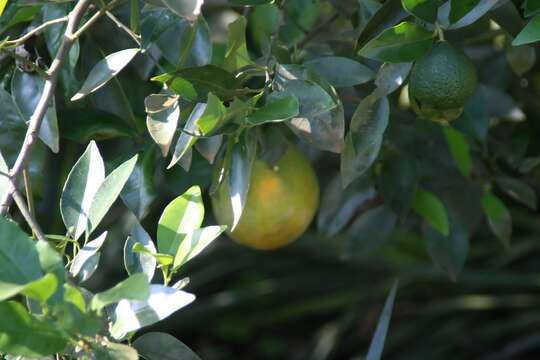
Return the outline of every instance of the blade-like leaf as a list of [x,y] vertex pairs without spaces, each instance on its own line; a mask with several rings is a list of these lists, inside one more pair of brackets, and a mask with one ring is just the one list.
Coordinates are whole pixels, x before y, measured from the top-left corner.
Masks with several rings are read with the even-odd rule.
[[466,137],[457,130],[451,127],[445,127],[444,132],[449,148],[453,158],[456,163],[459,170],[465,177],[469,177],[471,172],[472,166],[472,162],[470,154],[469,146]]
[[210,226],[196,229],[187,234],[185,238],[182,241],[174,258],[173,268],[177,269],[187,262],[196,256],[201,252],[226,229],[226,226]]
[[114,338],[119,339],[123,338],[126,334],[152,324],[167,317],[176,311],[188,305],[195,300],[195,296],[192,294],[161,285],[150,285],[150,297],[145,301],[137,301],[121,300],[116,307],[114,313],[114,321],[111,330],[111,334]]
[[100,236],[84,245],[73,259],[69,271],[72,277],[77,279],[79,282],[83,282],[90,278],[97,268],[100,256],[98,252],[102,246],[107,236],[107,232],[103,232]]
[[83,234],[87,227],[89,212],[94,197],[105,177],[105,171],[103,161],[98,149],[94,141],[92,140],[85,151],[72,168],[65,183],[60,202],[60,207],[62,218],[67,229],[74,239],[78,239],[82,233]]
[[432,23],[437,19],[437,14],[438,8],[440,4],[440,0],[401,0],[404,9],[413,15],[424,21]]
[[533,18],[532,18],[522,31],[516,36],[512,43],[513,46],[518,46],[536,42],[540,40],[540,15],[537,15]]
[[133,342],[133,346],[144,359],[149,360],[201,360],[196,354],[183,343],[171,335],[166,333],[152,332],[141,335]]
[[449,232],[450,232],[449,223],[447,212],[445,207],[441,200],[433,193],[418,189],[416,193],[413,202],[413,209],[424,218],[430,225],[444,236],[448,236]]
[[482,206],[488,221],[489,226],[493,233],[500,239],[504,246],[509,247],[512,230],[512,222],[511,215],[504,203],[496,196],[488,193],[482,197]]
[[128,274],[145,273],[149,282],[153,279],[156,266],[156,261],[154,257],[144,252],[134,252],[133,249],[135,244],[139,244],[151,253],[156,253],[156,248],[151,238],[142,226],[137,221],[130,235],[127,239],[124,246],[124,264]]
[[246,120],[249,123],[253,125],[259,125],[271,122],[282,122],[298,115],[299,113],[299,102],[296,96],[288,96],[275,98],[270,97],[268,102],[262,107],[258,109],[248,116]]
[[386,338],[391,318],[398,285],[398,281],[395,281],[386,300],[383,310],[380,316],[378,321],[376,330],[371,342],[368,352],[366,356],[366,360],[377,360],[381,359]]
[[179,160],[183,158],[196,142],[198,140],[196,136],[190,135],[197,133],[199,128],[198,123],[201,119],[202,116],[206,114],[207,105],[202,103],[197,103],[194,108],[184,126],[184,132],[181,133],[177,141],[173,155],[171,161],[167,167],[168,170],[173,167]]
[[159,252],[175,256],[182,239],[190,232],[200,227],[204,218],[204,206],[202,200],[201,189],[197,186],[193,186],[180,196],[167,205],[162,214],[159,221],[157,233],[157,240]]
[[103,86],[114,77],[139,53],[140,49],[136,48],[132,48],[119,51],[109,55],[95,65],[88,75],[81,88],[71,99],[71,101],[76,101],[97,90]]
[[148,96],[145,100],[146,111],[147,113],[146,123],[148,131],[152,138],[160,148],[163,156],[167,156],[172,141],[175,133],[180,115],[180,109],[177,95],[159,94],[153,94]]
[[128,278],[120,282],[112,288],[100,293],[95,294],[91,301],[90,305],[91,309],[98,311],[102,309],[106,306],[120,301],[124,299],[129,300],[137,300],[142,301],[147,300],[150,295],[150,290],[148,280],[145,274],[140,273],[132,275]]
[[365,83],[374,79],[375,73],[368,67],[358,62],[348,58],[333,56],[327,56],[306,61],[304,64],[307,68],[319,74],[334,87],[346,87],[353,86]]
[[223,66],[227,71],[233,72],[245,66],[252,64],[252,61],[249,56],[247,49],[245,33],[246,31],[247,21],[244,16],[240,16],[233,22],[229,26],[228,43]]

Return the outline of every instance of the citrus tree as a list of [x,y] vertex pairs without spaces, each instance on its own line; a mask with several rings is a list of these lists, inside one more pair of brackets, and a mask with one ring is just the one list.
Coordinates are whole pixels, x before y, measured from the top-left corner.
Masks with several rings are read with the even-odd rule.
[[[0,345],[0,355],[6,358],[161,359],[199,359],[184,343],[163,332],[136,333],[140,329],[154,324],[195,301],[189,282],[190,261],[223,234],[236,241],[235,252],[289,248],[317,251],[333,261],[370,266],[374,261],[393,269],[382,283],[382,292],[389,294],[367,350],[367,360],[381,358],[400,276],[412,281],[411,268],[430,258],[429,271],[458,283],[468,257],[478,258],[472,239],[487,253],[517,256],[534,243],[518,238],[519,250],[512,250],[513,234],[538,234],[536,190],[540,161],[535,120],[539,111],[535,42],[540,41],[540,6],[538,1],[482,0],[58,0],[0,0]],[[111,270],[123,262],[123,275],[92,279]],[[265,258],[279,259],[279,252],[264,252]]]

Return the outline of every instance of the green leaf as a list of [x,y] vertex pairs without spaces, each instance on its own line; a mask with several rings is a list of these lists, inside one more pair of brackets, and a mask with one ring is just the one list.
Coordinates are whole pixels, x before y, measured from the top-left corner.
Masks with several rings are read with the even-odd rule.
[[[38,75],[20,71],[22,70],[16,70],[13,75],[11,83],[11,94],[14,102],[18,110],[22,120],[26,122],[30,119],[36,107],[40,100],[45,84],[45,80]],[[47,109],[38,134],[39,138],[56,154],[59,150],[59,138],[57,114],[55,103],[53,99]]]
[[161,285],[150,285],[150,295],[148,299],[144,301],[137,301],[121,300],[116,307],[114,311],[114,319],[110,333],[114,338],[119,339],[125,337],[127,333],[134,331],[146,326],[151,325],[167,317],[176,311],[188,305],[195,300],[195,296],[192,294]]
[[347,231],[347,242],[344,256],[348,257],[352,257],[360,255],[364,255],[380,247],[389,239],[393,232],[397,221],[397,215],[387,206],[383,205],[368,210],[362,213],[356,218]]
[[450,5],[450,12],[449,19],[451,23],[455,23],[461,19],[475,7],[476,7],[481,0],[451,0]]
[[439,0],[401,0],[402,2],[403,8],[413,15],[424,21],[426,21],[430,23],[434,23],[437,18],[437,13],[440,2]]
[[99,263],[100,255],[99,251],[103,244],[107,236],[107,230],[95,239],[85,244],[79,251],[72,261],[69,270],[71,276],[81,282],[88,280],[93,274],[97,268]]
[[45,321],[41,320],[30,315],[21,303],[10,301],[0,302],[0,336],[0,352],[29,357],[37,357],[43,355],[47,355],[61,351],[66,347],[68,340],[62,333],[55,329],[54,325]]
[[[403,9],[403,8],[400,0],[387,0],[382,5],[378,4],[376,12],[370,17],[368,22],[363,28],[358,41],[358,46],[363,46],[369,40],[382,32],[386,29],[395,25],[410,15]],[[373,10],[369,11],[373,13]]]
[[344,187],[348,186],[353,180],[359,177],[369,169],[375,160],[379,152],[381,146],[384,133],[388,125],[390,109],[388,99],[385,97],[379,98],[372,94],[361,101],[351,119],[350,130],[346,139],[346,146],[341,158],[341,168],[342,182]]
[[[209,94],[209,104],[213,98],[216,102],[211,103],[210,108],[205,104],[200,103],[196,104],[184,126],[184,130],[178,138],[171,161],[167,167],[167,170],[171,168],[179,161],[186,156],[198,139],[196,136],[190,135],[199,133],[199,127],[198,123],[204,115],[205,119],[201,121],[208,121],[204,125],[211,129],[223,116],[221,112],[224,108],[219,99],[214,97],[210,98],[213,94]],[[213,113],[216,109],[220,112],[217,114]],[[209,124],[211,120],[214,124]],[[208,107],[208,113],[205,111]]]
[[199,67],[184,68],[173,73],[168,73],[157,76],[150,80],[167,83],[173,91],[189,101],[193,101],[206,102],[208,93],[212,93],[222,100],[228,100],[233,98],[238,92],[238,81],[232,74],[214,65],[207,65]]
[[214,164],[214,162],[223,142],[223,135],[216,135],[205,138],[200,138],[195,145],[195,146],[198,151],[210,164]]
[[54,275],[49,273],[38,279],[25,284],[17,284],[0,281],[0,301],[8,299],[18,294],[22,294],[32,299],[44,302],[48,300],[55,292],[58,285],[58,281]]
[[184,193],[169,203],[163,212],[159,220],[157,234],[157,238],[158,250],[163,253],[175,256],[181,241],[185,238],[186,234],[200,227],[204,218],[204,207],[202,199],[201,190],[199,186],[193,186]]
[[463,176],[469,177],[471,172],[472,167],[472,163],[469,146],[466,137],[457,130],[451,127],[445,127],[444,132],[446,139],[448,145],[453,158]]
[[299,113],[299,102],[296,96],[276,97],[270,96],[267,103],[262,107],[256,110],[247,117],[246,121],[252,125],[259,125],[271,122],[282,122],[298,115]]
[[[474,5],[474,2],[470,0],[453,0],[446,2],[439,8],[438,17],[438,21],[441,26],[446,29],[453,30],[465,27],[471,25],[483,16],[495,6],[498,2],[498,0],[480,0]],[[458,8],[457,12],[454,14],[457,18],[463,11],[468,10],[460,19],[455,22],[451,21],[452,13],[451,7],[457,2],[463,3]],[[475,7],[470,7],[472,4]]]
[[526,26],[522,30],[515,38],[512,42],[512,46],[517,46],[532,43],[540,40],[540,13],[530,20]]
[[230,232],[235,229],[239,222],[245,206],[249,189],[252,168],[256,157],[256,138],[252,135],[246,132],[244,140],[233,147],[232,152],[229,173],[229,183],[228,183],[232,214],[232,223],[230,226]]
[[227,115],[227,110],[219,98],[213,94],[209,92],[205,106],[201,105],[204,111],[202,115],[197,119],[198,113],[201,109],[200,107],[196,106],[193,111],[197,126],[201,133],[206,136],[210,134],[216,130],[224,124],[226,113]]
[[71,101],[79,100],[87,95],[96,91],[117,75],[124,67],[128,65],[131,61],[141,50],[137,48],[132,48],[119,51],[109,55],[95,65],[88,75],[81,88],[71,99]]
[[333,56],[314,58],[303,63],[305,67],[317,73],[334,87],[349,87],[369,82],[375,78],[375,73],[368,67],[358,62],[348,58]]
[[489,226],[492,231],[503,244],[504,246],[509,247],[512,230],[512,224],[511,215],[509,211],[501,200],[493,194],[487,193],[482,198],[482,207],[487,218]]
[[438,197],[433,193],[418,189],[413,200],[413,209],[420,215],[435,229],[444,236],[448,236],[450,231],[448,217],[446,209],[444,205]]
[[146,123],[148,131],[152,138],[160,148],[163,156],[166,157],[168,152],[177,128],[178,121],[180,117],[180,109],[178,101],[178,95],[164,94],[151,94],[145,98],[145,105],[147,114]]
[[413,61],[423,56],[432,46],[435,34],[414,23],[408,22],[403,22],[384,31],[374,39],[370,41],[359,51],[359,55],[376,60],[394,63],[409,62]]
[[229,32],[228,37],[228,43],[223,67],[228,71],[233,72],[253,63],[249,56],[247,49],[245,33],[246,33],[247,19],[243,16],[239,16],[235,21],[228,25]]
[[39,257],[36,248],[36,243],[29,238],[16,224],[0,216],[0,257],[3,259],[0,262],[0,283],[8,283],[16,285],[24,285],[42,278],[43,273],[40,267]]
[[413,156],[403,153],[397,153],[390,157],[385,158],[382,164],[382,168],[377,180],[378,184],[378,188],[382,195],[386,204],[400,214],[403,214],[409,210],[412,205],[413,201],[421,176],[421,167],[419,161]]
[[380,68],[376,75],[375,84],[377,87],[375,93],[378,97],[387,96],[395,91],[405,82],[412,67],[412,63],[384,63]]
[[60,209],[63,221],[68,231],[75,240],[86,230],[88,222],[88,216],[92,202],[99,188],[105,177],[104,163],[95,142],[91,141],[83,154],[75,164],[69,174],[64,186],[60,202]]
[[150,332],[142,335],[135,340],[132,345],[144,359],[149,360],[201,360],[192,350],[183,343],[171,335],[166,333],[154,332]]
[[8,0],[0,0],[0,16],[2,15],[5,9],[8,2]]
[[118,302],[123,299],[130,300],[141,300],[139,301],[147,300],[150,295],[149,285],[147,276],[145,274],[139,273],[131,276],[115,285],[114,287],[103,292],[98,293],[91,299],[90,307],[92,310],[99,311],[108,305]]
[[201,11],[201,7],[203,4],[203,0],[161,0],[169,9],[180,17],[184,17],[188,19],[193,21],[197,18]]
[[134,253],[146,254],[152,257],[158,262],[160,266],[166,267],[173,264],[174,259],[172,255],[154,252],[153,252],[142,244],[140,243],[135,243],[132,248]]
[[226,228],[226,226],[209,226],[198,229],[196,229],[188,233],[182,240],[174,257],[173,269],[177,269],[200,253],[214,240],[220,235],[221,235]]
[[121,191],[131,174],[137,161],[138,156],[135,155],[111,172],[104,180],[99,187],[92,202],[88,215],[89,224],[88,229],[88,233],[91,233],[99,224],[119,195]]
[[124,264],[129,276],[138,273],[145,273],[149,282],[153,279],[156,266],[156,261],[153,256],[144,252],[134,252],[134,245],[138,244],[152,254],[156,254],[156,248],[151,238],[142,226],[137,222],[136,222],[131,232],[131,234],[126,240],[124,247]]
[[536,195],[533,189],[528,185],[521,180],[505,177],[498,177],[495,181],[498,186],[509,196],[515,200],[532,209],[535,210],[537,209],[537,202]]
[[524,7],[524,12],[526,17],[529,17],[535,15],[540,12],[540,4],[538,1],[534,0],[525,0]]
[[384,306],[381,314],[379,318],[375,332],[371,341],[366,360],[377,360],[381,359],[388,330],[391,318],[397,290],[398,285],[398,281],[396,280],[393,285],[389,293]]

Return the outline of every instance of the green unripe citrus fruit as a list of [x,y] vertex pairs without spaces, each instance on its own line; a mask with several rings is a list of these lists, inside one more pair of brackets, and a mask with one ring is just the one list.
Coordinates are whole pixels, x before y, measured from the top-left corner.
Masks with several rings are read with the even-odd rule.
[[[232,232],[228,231],[229,237],[241,244],[261,250],[273,250],[284,246],[296,240],[307,228],[313,219],[319,203],[319,186],[317,178],[309,162],[294,146],[290,145],[286,152],[273,167],[263,160],[258,159],[254,162],[251,174],[250,185],[244,210],[236,227]],[[217,222],[226,225],[231,228],[233,216],[228,187],[223,183],[219,190],[212,198],[212,203]]]
[[473,63],[463,52],[445,41],[438,41],[426,55],[416,62],[411,72],[409,83],[409,97],[413,110],[421,116],[442,123],[446,123],[460,116],[467,101],[473,96],[478,82],[476,70]]

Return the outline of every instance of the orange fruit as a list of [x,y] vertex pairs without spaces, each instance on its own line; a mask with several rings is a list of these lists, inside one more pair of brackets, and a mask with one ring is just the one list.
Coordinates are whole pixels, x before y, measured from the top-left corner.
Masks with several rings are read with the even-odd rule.
[[[250,181],[250,185],[244,210],[236,227],[233,231],[227,231],[229,237],[241,244],[260,250],[273,250],[289,244],[302,235],[310,224],[316,212],[319,202],[319,187],[318,180],[310,163],[294,146],[291,145],[273,168],[265,161],[260,159],[254,160]],[[219,224],[225,224],[231,229],[233,216],[228,187],[223,185],[212,198],[214,213]]]

